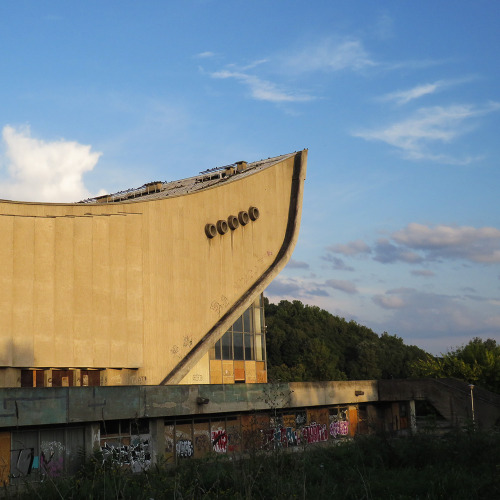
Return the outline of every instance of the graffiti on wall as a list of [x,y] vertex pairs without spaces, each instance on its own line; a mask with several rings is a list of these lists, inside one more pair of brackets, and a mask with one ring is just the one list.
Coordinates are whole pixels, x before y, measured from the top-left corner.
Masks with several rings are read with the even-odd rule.
[[335,421],[330,423],[330,434],[333,438],[337,438],[339,436],[345,436],[349,434],[349,422],[347,421]]
[[129,445],[105,442],[104,446],[101,446],[101,450],[103,459],[103,463],[107,461],[119,466],[129,466],[133,472],[140,472],[149,469],[151,462],[150,443],[149,439],[138,438],[134,443]]
[[183,439],[185,440],[179,440],[176,444],[176,452],[178,457],[185,458],[189,458],[193,456],[194,454],[194,448],[193,444],[191,440]]
[[29,447],[11,450],[11,466],[10,477],[15,478],[27,477],[35,472],[39,472],[42,476],[59,477],[64,471],[64,461],[66,453],[66,449],[64,445],[58,441],[42,441],[40,448],[40,455],[35,454],[35,448]]
[[318,443],[328,441],[328,430],[326,424],[319,424],[313,423],[310,425],[295,429],[291,427],[279,427],[265,431],[266,442],[265,447],[273,446],[286,447]]
[[348,412],[341,408],[329,409],[310,410],[271,415],[261,414],[237,418],[232,417],[225,420],[193,419],[192,424],[187,424],[184,420],[178,423],[173,423],[165,426],[165,452],[172,457],[182,458],[201,457],[212,451],[219,454],[238,453],[247,449],[258,449],[269,450],[278,448],[304,446],[311,444],[322,443],[348,436],[350,432],[349,422],[346,418]]
[[211,438],[213,449],[216,453],[226,453],[227,451],[228,439],[226,431],[222,429],[211,430]]
[[64,457],[66,450],[65,446],[58,441],[43,441],[41,445],[40,462],[41,471],[52,477],[58,477],[64,472]]

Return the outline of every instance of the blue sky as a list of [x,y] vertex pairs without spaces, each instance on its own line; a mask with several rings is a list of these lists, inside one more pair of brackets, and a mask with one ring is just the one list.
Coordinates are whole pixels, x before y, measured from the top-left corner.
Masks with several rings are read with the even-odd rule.
[[383,332],[394,334],[435,354],[477,337],[500,339],[500,214],[498,196],[500,181],[500,31],[500,3],[493,1],[350,2],[316,1],[167,1],[44,1],[0,2],[0,130],[0,197],[36,201],[75,201],[97,193],[117,191],[155,180],[173,180],[240,160],[252,161],[309,147],[309,158],[301,233],[292,261],[266,292],[271,300],[298,299]]

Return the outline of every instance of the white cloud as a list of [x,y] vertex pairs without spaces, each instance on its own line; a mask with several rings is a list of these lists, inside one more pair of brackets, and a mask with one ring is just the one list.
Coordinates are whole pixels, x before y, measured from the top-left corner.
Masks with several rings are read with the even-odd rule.
[[91,146],[63,140],[48,142],[37,139],[31,137],[29,128],[17,130],[8,125],[3,128],[2,134],[4,143],[8,177],[0,182],[0,198],[28,201],[65,202],[77,201],[91,196],[83,182],[83,175],[93,169],[97,163],[102,153],[91,151]]
[[329,71],[356,70],[360,70],[377,65],[369,56],[361,41],[353,38],[340,40],[335,40],[328,38],[314,45],[309,46],[296,53],[286,57],[284,60],[284,66],[296,72]]
[[419,85],[410,89],[402,91],[398,91],[387,94],[379,98],[384,101],[394,101],[400,104],[406,104],[412,100],[417,99],[421,97],[435,92],[442,86],[442,82],[434,82],[436,83]]
[[500,102],[490,102],[483,107],[468,105],[454,105],[446,107],[437,106],[419,109],[413,116],[407,119],[379,129],[361,131],[353,133],[354,136],[373,141],[381,141],[400,150],[406,158],[416,160],[424,159],[452,163],[469,163],[473,158],[457,159],[441,154],[436,154],[429,151],[428,147],[437,143],[448,144],[470,129],[464,127],[464,122],[483,115],[500,110]]
[[223,79],[233,78],[247,86],[249,88],[251,97],[257,100],[267,101],[276,103],[291,102],[301,102],[313,100],[313,96],[296,94],[281,89],[274,83],[260,78],[256,76],[242,72],[222,70],[211,74],[212,78]]
[[211,58],[215,56],[215,53],[214,53],[210,51],[207,51],[196,54],[197,59],[198,58]]
[[419,291],[412,288],[398,288],[371,297],[374,303],[387,310],[392,310],[384,322],[384,327],[387,331],[396,332],[404,336],[423,339],[430,337],[436,338],[457,337],[464,335],[470,338],[476,336],[498,337],[496,317],[487,315],[484,310],[469,307],[468,301],[460,297]]
[[372,297],[373,302],[381,307],[385,309],[397,309],[401,308],[405,306],[405,302],[402,297],[397,296],[393,295],[389,295],[377,294]]
[[398,104],[404,104],[424,96],[438,92],[448,87],[468,82],[476,78],[472,77],[468,77],[445,80],[439,80],[433,83],[420,84],[410,89],[397,91],[386,94],[380,97],[379,100],[386,101],[394,101]]
[[500,230],[492,227],[477,228],[465,226],[460,227],[441,225],[433,227],[411,222],[407,227],[392,234],[392,238],[395,242],[408,248],[423,251],[428,259],[443,258],[460,258],[481,263],[500,263]]

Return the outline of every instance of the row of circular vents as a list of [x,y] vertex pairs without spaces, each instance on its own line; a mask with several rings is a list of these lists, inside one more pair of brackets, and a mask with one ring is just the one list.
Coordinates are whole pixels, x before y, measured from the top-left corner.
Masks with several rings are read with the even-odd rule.
[[226,220],[224,219],[218,220],[216,224],[208,223],[205,226],[205,233],[208,238],[213,238],[218,234],[223,235],[227,233],[229,229],[234,230],[240,226],[244,226],[251,221],[256,221],[259,217],[260,213],[257,207],[252,206],[246,211],[239,211],[238,216],[230,215]]

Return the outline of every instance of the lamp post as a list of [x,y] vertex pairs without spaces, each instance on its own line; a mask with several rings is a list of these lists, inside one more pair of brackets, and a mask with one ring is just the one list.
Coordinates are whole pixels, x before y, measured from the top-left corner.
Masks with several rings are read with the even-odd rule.
[[471,402],[472,418],[473,426],[475,426],[475,418],[474,405],[473,392],[474,386],[473,384],[469,384],[468,386],[470,389]]

